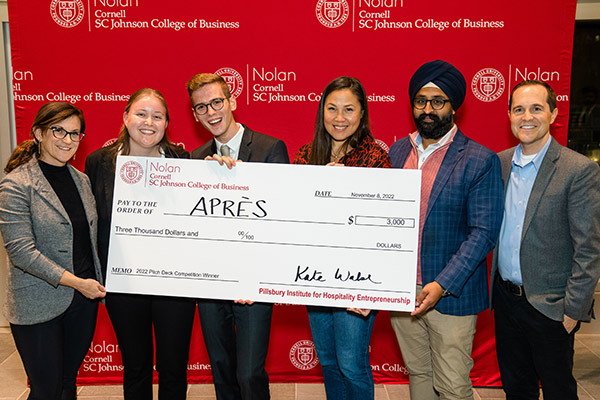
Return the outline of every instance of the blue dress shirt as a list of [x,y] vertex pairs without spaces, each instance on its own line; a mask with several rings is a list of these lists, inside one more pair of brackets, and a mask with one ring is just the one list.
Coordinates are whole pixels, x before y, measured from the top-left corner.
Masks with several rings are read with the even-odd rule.
[[520,248],[523,231],[522,230],[529,197],[539,170],[551,142],[550,135],[545,145],[532,159],[525,160],[529,157],[522,155],[521,145],[517,146],[512,159],[512,166],[506,191],[504,212],[499,239],[498,267],[500,275],[503,280],[522,285],[522,279],[520,261]]

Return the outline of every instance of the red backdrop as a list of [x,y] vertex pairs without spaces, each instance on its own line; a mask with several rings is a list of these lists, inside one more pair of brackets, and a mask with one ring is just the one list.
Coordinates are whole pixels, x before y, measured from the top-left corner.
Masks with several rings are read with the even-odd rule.
[[[506,117],[509,89],[523,79],[544,79],[557,91],[559,115],[552,132],[559,142],[566,144],[573,34],[576,0],[543,0],[491,2],[467,2],[404,0],[308,0],[289,2],[270,0],[191,3],[183,0],[34,0],[8,2],[13,70],[13,89],[18,141],[27,139],[34,114],[47,101],[70,101],[84,110],[88,132],[72,165],[82,169],[86,155],[117,136],[128,96],[140,87],[153,87],[163,92],[170,107],[170,138],[191,150],[212,138],[193,118],[184,84],[198,72],[217,72],[226,77],[238,99],[237,120],[259,131],[285,140],[291,157],[301,145],[311,140],[319,94],[331,79],[344,74],[360,78],[369,96],[373,135],[388,146],[414,129],[407,94],[408,82],[413,72],[423,63],[438,58],[451,62],[464,73],[468,86],[467,99],[457,114],[457,122],[466,134],[497,152],[515,144]],[[274,312],[268,367],[272,382],[307,382],[321,379],[320,369],[312,351],[305,307],[277,305]],[[82,383],[118,382],[121,378],[120,353],[105,310],[101,307],[96,335],[79,377]],[[376,383],[406,383],[408,378],[386,312],[381,312],[376,320],[371,346],[371,361]],[[473,354],[475,362],[471,377],[476,386],[499,385],[491,316],[484,311],[478,321]],[[210,368],[198,324],[195,329],[189,366],[190,382],[210,382]]]

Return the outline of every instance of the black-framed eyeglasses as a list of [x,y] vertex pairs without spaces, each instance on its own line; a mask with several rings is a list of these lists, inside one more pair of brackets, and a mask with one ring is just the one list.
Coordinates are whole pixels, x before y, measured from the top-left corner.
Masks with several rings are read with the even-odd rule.
[[73,142],[78,142],[82,140],[86,133],[82,132],[78,132],[74,131],[70,132],[65,129],[61,127],[52,127],[48,128],[52,131],[53,136],[57,139],[64,139],[68,134]]
[[200,103],[193,106],[193,110],[199,115],[207,114],[208,110],[208,106],[210,106],[214,111],[218,111],[222,109],[224,106],[224,102],[227,98],[216,98],[211,100],[208,104],[204,103]]
[[421,110],[425,109],[429,102],[434,110],[440,110],[444,107],[446,103],[451,101],[449,99],[439,98],[428,99],[424,98],[414,98],[413,105],[415,109]]

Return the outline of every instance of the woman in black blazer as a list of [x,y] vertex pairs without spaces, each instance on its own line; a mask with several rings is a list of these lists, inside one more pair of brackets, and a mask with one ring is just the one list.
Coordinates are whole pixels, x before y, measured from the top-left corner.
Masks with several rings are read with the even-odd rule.
[[[195,308],[195,299],[164,296],[110,293],[106,297],[106,307],[115,331],[121,352],[124,368],[124,396],[126,400],[136,399],[151,400],[154,362],[153,329],[156,345],[156,368],[159,380],[159,399],[170,400],[185,399],[187,390],[187,365]],[[86,160],[85,171],[90,178],[97,205],[98,219],[98,242],[100,259],[104,276],[106,275],[116,158],[119,155],[177,158],[189,158],[189,152],[167,140],[166,131],[170,119],[165,99],[157,90],[145,88],[137,91],[131,96],[125,108],[121,132],[115,143],[91,153]]]

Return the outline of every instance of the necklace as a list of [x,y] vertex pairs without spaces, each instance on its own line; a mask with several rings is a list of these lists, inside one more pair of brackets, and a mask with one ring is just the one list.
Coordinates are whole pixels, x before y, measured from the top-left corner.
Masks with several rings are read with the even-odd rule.
[[331,156],[331,160],[332,162],[336,162],[338,161],[346,155],[347,155],[350,150],[352,150],[349,146],[345,145],[343,145],[336,151],[335,152],[332,148]]
[[342,150],[338,152],[332,152],[331,156],[331,160],[332,162],[336,162],[341,159],[341,158],[345,156],[346,153]]

